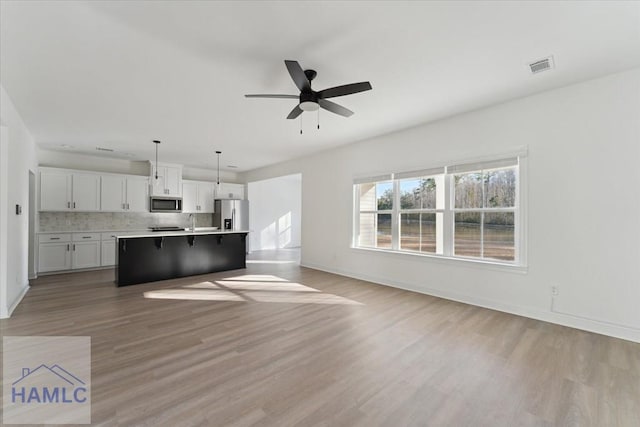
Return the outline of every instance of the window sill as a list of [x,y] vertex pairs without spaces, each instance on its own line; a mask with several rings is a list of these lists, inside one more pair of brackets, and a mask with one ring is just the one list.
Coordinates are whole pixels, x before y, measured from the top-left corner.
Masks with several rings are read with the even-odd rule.
[[414,252],[400,251],[388,249],[357,247],[351,246],[351,250],[355,252],[374,253],[407,258],[407,257],[420,258],[439,263],[463,267],[476,268],[522,274],[527,274],[529,268],[525,265],[521,265],[508,263],[502,263],[498,261],[489,261],[467,258],[451,257],[439,255],[434,255]]

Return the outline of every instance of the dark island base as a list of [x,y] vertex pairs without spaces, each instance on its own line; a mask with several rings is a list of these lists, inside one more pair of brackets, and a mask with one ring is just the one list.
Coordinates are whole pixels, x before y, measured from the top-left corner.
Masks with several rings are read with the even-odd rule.
[[118,238],[116,281],[117,287],[169,279],[236,269],[246,268],[246,239],[247,233],[231,233],[227,234],[183,235],[158,237]]

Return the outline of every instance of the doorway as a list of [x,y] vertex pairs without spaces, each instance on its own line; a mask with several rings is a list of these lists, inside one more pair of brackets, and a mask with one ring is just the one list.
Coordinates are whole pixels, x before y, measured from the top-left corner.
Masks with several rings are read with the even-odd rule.
[[36,199],[36,175],[34,171],[29,170],[29,184],[28,217],[28,237],[29,241],[28,248],[28,276],[29,280],[37,278],[36,263],[36,216],[37,212]]
[[250,251],[289,249],[301,248],[302,174],[293,174],[265,180],[248,183],[248,198],[250,202],[250,230],[251,228],[249,247]]

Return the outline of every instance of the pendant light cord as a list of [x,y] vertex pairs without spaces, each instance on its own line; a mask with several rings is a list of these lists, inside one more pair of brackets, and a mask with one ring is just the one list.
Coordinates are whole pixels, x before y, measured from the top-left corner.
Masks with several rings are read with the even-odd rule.
[[155,176],[156,181],[158,178],[158,146],[160,143],[160,141],[156,140],[154,140],[156,155],[156,159]]
[[220,183],[220,157],[221,151],[216,151],[217,157],[217,184],[219,187]]

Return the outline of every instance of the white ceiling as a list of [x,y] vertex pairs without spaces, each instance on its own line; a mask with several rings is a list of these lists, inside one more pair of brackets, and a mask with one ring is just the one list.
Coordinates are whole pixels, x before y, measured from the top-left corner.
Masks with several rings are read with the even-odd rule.
[[[319,2],[89,1],[1,1],[0,79],[41,148],[72,146],[69,150],[95,151],[96,145],[131,154],[136,160],[153,158],[153,139],[161,139],[160,160],[207,168],[215,167],[215,149],[223,151],[222,166],[236,164],[241,172],[469,110],[634,67],[640,66],[640,2],[596,2],[378,2]],[[302,114],[303,135],[299,134],[301,121],[284,119],[297,101],[284,99],[245,99],[244,93],[298,93],[284,66],[283,59],[298,60],[303,67],[317,70],[314,89],[370,80],[374,90],[332,100],[356,112],[349,119],[321,111],[321,129],[316,131],[316,113]],[[550,55],[555,56],[555,70],[531,76],[526,63]]]

